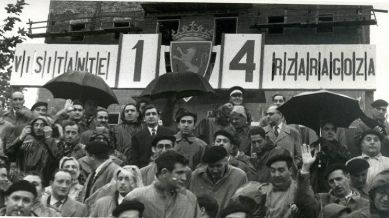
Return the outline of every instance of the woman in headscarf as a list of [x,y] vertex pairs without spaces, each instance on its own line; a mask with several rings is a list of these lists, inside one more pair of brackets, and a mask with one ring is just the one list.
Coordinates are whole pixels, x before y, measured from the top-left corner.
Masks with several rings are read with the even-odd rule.
[[114,137],[115,149],[119,152],[123,154],[126,154],[127,150],[130,148],[131,144],[131,137],[137,132],[141,129],[141,123],[142,117],[140,113],[139,109],[135,103],[129,103],[125,105],[124,106],[120,116],[121,120],[121,123],[116,126],[114,130]]
[[96,199],[98,199],[95,204],[90,208],[92,208],[91,212],[90,217],[107,217],[112,216],[112,212],[123,200],[126,195],[135,188],[142,187],[143,185],[139,168],[133,165],[127,165],[123,167],[118,169],[117,169],[111,182],[101,188],[96,195]]
[[[79,183],[80,169],[80,165],[78,161],[73,157],[68,157],[64,156],[60,161],[59,166],[60,169],[64,169],[69,171],[72,177],[72,182],[68,196],[72,199],[75,200],[79,201],[79,195],[83,187],[84,186]],[[51,186],[46,186],[45,191],[46,193],[51,194]]]

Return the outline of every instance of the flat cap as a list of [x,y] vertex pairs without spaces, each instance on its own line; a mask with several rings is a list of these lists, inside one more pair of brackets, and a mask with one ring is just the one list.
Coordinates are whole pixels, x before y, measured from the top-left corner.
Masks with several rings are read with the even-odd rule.
[[221,212],[221,217],[224,218],[231,214],[241,212],[246,213],[247,215],[251,212],[250,211],[247,207],[247,206],[242,204],[238,202],[230,202]]
[[347,170],[350,174],[354,175],[365,170],[369,168],[369,163],[365,159],[356,157],[358,158],[353,158],[347,161],[345,165],[346,165]]
[[140,216],[142,216],[144,209],[144,204],[136,200],[125,200],[120,204],[113,210],[112,215],[115,217],[119,217],[120,214],[126,211],[131,210],[135,210],[139,212]]
[[327,179],[329,175],[333,172],[337,170],[341,170],[347,173],[349,173],[348,169],[347,168],[344,164],[336,163],[334,164],[333,164],[328,167],[327,168],[324,172],[324,178],[326,178]]
[[277,149],[273,149],[270,153],[267,160],[266,164],[269,168],[274,162],[280,161],[293,162],[293,159],[289,151],[283,148],[275,148]]
[[86,144],[85,149],[90,155],[108,155],[110,151],[110,147],[106,142],[100,141],[90,141],[90,142]]
[[13,192],[18,191],[26,191],[31,193],[35,196],[33,197],[37,197],[37,192],[35,186],[31,183],[25,180],[21,180],[12,184],[5,192],[5,196],[8,196],[12,194]]
[[179,110],[177,113],[175,119],[176,117],[176,122],[179,123],[181,118],[185,116],[192,116],[194,119],[195,122],[197,119],[197,114],[194,113],[190,111],[185,109],[186,110]]
[[231,144],[237,145],[241,145],[240,144],[236,138],[229,132],[225,130],[219,130],[215,132],[214,135],[214,140],[215,140],[217,136],[221,135],[224,136],[230,140]]
[[32,111],[37,107],[42,106],[46,106],[44,107],[48,108],[48,103],[39,101],[37,102],[31,107],[31,111]]
[[168,140],[172,141],[173,147],[174,145],[176,140],[175,136],[171,135],[159,135],[161,136],[157,136],[153,139],[152,143],[152,147],[155,147],[159,141],[164,140]]
[[214,163],[219,161],[226,157],[227,157],[227,152],[225,148],[221,146],[212,146],[208,148],[207,148],[204,153],[203,158],[203,162],[208,164],[210,163]]
[[371,105],[373,108],[382,107],[388,107],[388,102],[386,102],[386,101],[382,99],[377,99],[379,100],[375,100]]

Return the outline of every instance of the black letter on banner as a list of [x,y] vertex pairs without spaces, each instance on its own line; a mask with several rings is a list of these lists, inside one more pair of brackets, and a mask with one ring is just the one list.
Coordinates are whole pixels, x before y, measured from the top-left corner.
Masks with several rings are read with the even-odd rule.
[[368,74],[369,76],[372,75],[374,76],[375,74],[375,70],[374,61],[371,57],[369,63]]
[[352,74],[352,60],[349,58],[345,58],[344,61],[344,65],[343,63],[344,69],[344,74],[348,76],[351,76]]
[[[247,40],[246,42],[231,61],[229,65],[229,69],[232,70],[244,70],[246,71],[245,82],[252,82],[253,80],[253,70],[254,72],[256,66],[254,62],[254,51],[255,41],[253,40]],[[240,62],[241,60],[246,54],[246,63],[242,63]]]
[[274,81],[274,78],[277,74],[277,69],[278,69],[280,73],[278,74],[281,74],[282,70],[282,59],[280,58],[276,58],[275,56],[275,52],[273,52],[272,67],[272,81]]
[[144,42],[144,40],[139,40],[138,43],[131,49],[136,49],[135,62],[134,76],[133,81],[140,81],[141,79],[141,74],[143,58]]
[[40,72],[42,69],[42,65],[41,60],[42,62],[43,58],[44,57],[41,56],[37,57],[36,62],[38,66],[38,70],[36,69],[35,68],[35,73],[40,73]]

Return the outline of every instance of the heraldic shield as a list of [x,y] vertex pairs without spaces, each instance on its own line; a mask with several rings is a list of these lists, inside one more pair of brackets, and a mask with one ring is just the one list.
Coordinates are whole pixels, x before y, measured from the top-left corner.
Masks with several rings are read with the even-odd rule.
[[199,74],[202,76],[205,76],[209,65],[212,49],[212,41],[171,41],[170,52],[171,68],[173,72],[191,72]]

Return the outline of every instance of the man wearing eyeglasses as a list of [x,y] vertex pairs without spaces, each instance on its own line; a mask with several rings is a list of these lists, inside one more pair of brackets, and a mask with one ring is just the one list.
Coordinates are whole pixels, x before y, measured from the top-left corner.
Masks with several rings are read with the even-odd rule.
[[[377,122],[378,126],[383,129],[383,131],[376,129],[377,127],[373,128],[377,131],[380,132],[384,132],[389,133],[389,123],[386,119],[388,103],[384,100],[380,99],[378,99],[371,104],[372,108],[371,112],[371,116],[370,118]],[[356,133],[355,137],[357,141],[359,140],[363,132],[367,130],[372,129],[371,128],[363,122],[361,121],[357,123]],[[383,156],[389,157],[389,136],[386,135],[382,141],[382,145],[381,152]],[[350,150],[354,155],[355,157],[356,153],[352,151],[357,150],[359,149],[350,149]]]

